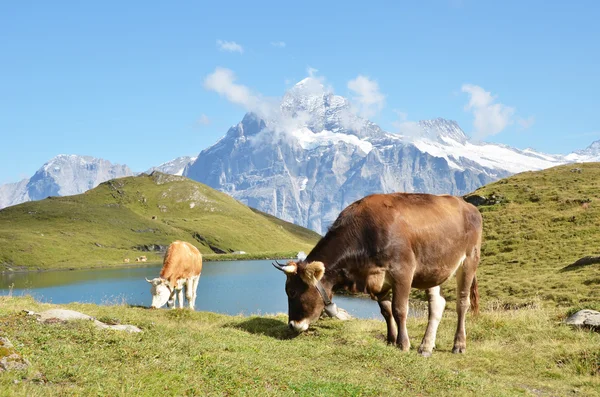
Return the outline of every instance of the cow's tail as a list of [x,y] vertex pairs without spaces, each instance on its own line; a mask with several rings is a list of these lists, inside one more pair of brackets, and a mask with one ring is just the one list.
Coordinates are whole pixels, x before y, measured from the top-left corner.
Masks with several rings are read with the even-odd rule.
[[479,296],[477,278],[478,277],[474,276],[471,286],[470,295],[470,307],[474,315],[478,315],[479,313]]

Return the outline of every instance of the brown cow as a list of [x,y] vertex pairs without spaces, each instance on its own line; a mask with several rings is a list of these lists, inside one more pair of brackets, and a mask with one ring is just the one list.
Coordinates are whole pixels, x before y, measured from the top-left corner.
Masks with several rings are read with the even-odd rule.
[[387,341],[406,351],[411,348],[406,326],[410,289],[415,288],[427,290],[429,305],[429,319],[427,329],[418,352],[428,357],[434,348],[437,329],[445,306],[445,300],[440,294],[440,285],[456,273],[458,323],[454,341],[453,353],[463,353],[466,348],[465,317],[470,303],[474,312],[478,311],[478,294],[475,274],[479,262],[482,231],[482,218],[477,208],[458,197],[443,195],[395,193],[370,195],[353,203],[343,210],[326,234],[304,260],[273,265],[287,274],[286,287],[289,310],[289,327],[299,332],[305,331],[310,323],[318,319],[323,310],[330,316],[337,317],[337,308],[331,301],[334,289],[342,288],[368,293],[377,300],[387,324]]
[[198,284],[202,269],[202,255],[196,247],[186,242],[180,241],[175,241],[168,247],[164,257],[163,266],[159,277],[151,280],[146,279],[151,285],[152,302],[151,308],[159,308],[163,306],[167,303],[168,307],[175,308],[175,298],[179,299],[179,307],[183,309],[183,288],[185,287],[188,304],[190,309],[194,309]]

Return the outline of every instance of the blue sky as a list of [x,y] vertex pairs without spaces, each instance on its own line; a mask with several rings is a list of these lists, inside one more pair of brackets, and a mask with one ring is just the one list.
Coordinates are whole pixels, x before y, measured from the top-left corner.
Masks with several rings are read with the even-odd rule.
[[137,172],[182,155],[194,155],[214,143],[242,118],[246,108],[206,87],[205,79],[221,68],[228,69],[230,78],[253,94],[268,97],[281,97],[287,88],[307,76],[310,68],[339,94],[365,102],[372,120],[388,131],[397,131],[402,122],[439,117],[456,120],[467,133],[485,140],[552,153],[564,153],[583,148],[600,138],[600,23],[600,1],[498,1],[444,0],[415,2],[271,2],[45,1],[0,2],[0,184],[31,176],[45,161],[60,153],[89,155],[128,165]]

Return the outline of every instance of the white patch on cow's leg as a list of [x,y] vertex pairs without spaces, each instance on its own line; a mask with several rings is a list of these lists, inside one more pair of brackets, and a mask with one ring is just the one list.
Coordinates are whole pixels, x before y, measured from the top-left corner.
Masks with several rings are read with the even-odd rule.
[[183,288],[179,288],[177,291],[177,298],[179,301],[179,308],[182,309],[183,309],[184,305],[184,293]]
[[427,289],[429,305],[428,325],[424,337],[420,346],[418,352],[424,356],[430,356],[435,346],[437,330],[442,317],[446,302],[446,301],[440,294],[441,287],[439,286]]
[[453,353],[464,353],[466,350],[466,330],[465,328],[466,314],[469,308],[470,302],[470,290],[475,272],[466,270],[465,266],[461,266],[456,274],[457,282],[457,308],[458,320],[456,332],[454,340]]
[[396,344],[396,341],[398,333],[397,326],[392,313],[392,302],[388,298],[384,300],[378,301],[379,306],[381,311],[381,313],[386,321],[387,331],[387,344]]
[[191,309],[195,310],[195,302],[196,302],[198,283],[199,285],[200,273],[199,275],[194,277],[193,280],[192,294]]
[[193,276],[189,278],[188,277],[186,284],[186,297],[188,304],[188,308],[193,310],[194,308],[194,285],[196,277],[197,276]]

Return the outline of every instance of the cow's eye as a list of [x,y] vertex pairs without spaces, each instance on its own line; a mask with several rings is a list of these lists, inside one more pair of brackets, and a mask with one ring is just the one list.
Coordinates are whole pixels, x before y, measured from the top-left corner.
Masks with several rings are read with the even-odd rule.
[[293,290],[288,290],[287,293],[288,293],[288,297],[292,299],[296,297],[297,295],[297,291]]

